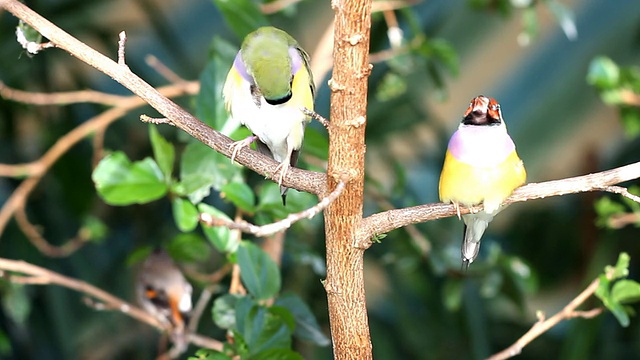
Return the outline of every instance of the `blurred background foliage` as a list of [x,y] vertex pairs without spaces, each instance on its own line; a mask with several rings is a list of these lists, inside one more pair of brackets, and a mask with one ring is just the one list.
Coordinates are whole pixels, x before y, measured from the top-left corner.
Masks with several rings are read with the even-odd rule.
[[[367,175],[365,215],[389,208],[437,201],[437,183],[447,143],[470,99],[480,93],[497,98],[532,183],[607,169],[637,161],[640,153],[638,104],[628,104],[624,94],[640,91],[640,1],[431,0],[410,2],[412,6],[373,16],[371,47],[374,68],[370,78],[367,138]],[[378,359],[481,359],[508,346],[533,324],[537,309],[552,314],[563,307],[624,250],[631,255],[630,277],[638,280],[638,206],[609,195],[590,193],[515,204],[498,216],[484,237],[481,255],[466,274],[460,272],[461,223],[451,218],[394,231],[365,253],[366,286],[374,355]],[[27,201],[28,217],[52,244],[62,244],[83,228],[94,240],[69,257],[51,258],[40,253],[12,221],[0,237],[0,257],[24,260],[85,281],[132,301],[136,258],[152,246],[163,245],[186,267],[209,273],[228,261],[200,232],[181,234],[190,224],[175,224],[170,196],[143,205],[111,206],[98,197],[92,179],[92,147],[87,139],[73,148],[54,165]],[[29,6],[87,44],[115,59],[119,31],[128,31],[127,62],[131,69],[156,87],[168,82],[143,61],[151,53],[184,79],[204,79],[200,96],[179,98],[179,103],[215,127],[219,89],[217,67],[227,68],[247,26],[257,21],[217,9],[235,2],[195,0],[78,1],[28,1]],[[99,312],[82,305],[78,293],[52,286],[23,287],[1,283],[0,357],[19,359],[150,359],[156,352],[158,333],[119,313]],[[25,91],[52,92],[92,89],[119,94],[128,94],[117,83],[58,49],[32,57],[26,55],[15,41],[16,18],[0,12],[0,82]],[[31,106],[0,99],[0,163],[14,164],[37,160],[61,136],[106,108],[100,105]],[[591,320],[576,319],[559,325],[525,348],[520,359],[640,359],[640,325],[634,317],[629,327],[621,327],[613,315],[607,313]],[[324,241],[321,219],[301,222],[287,233],[282,264],[282,290],[297,294],[310,307],[328,336],[326,297],[320,281],[324,278]],[[320,52],[319,41],[333,18],[329,1],[302,1],[263,19],[290,32],[313,57]],[[148,127],[137,119],[142,113],[154,116],[151,108],[141,108],[110,126],[105,136],[105,149],[122,152],[133,161],[153,155]],[[322,170],[326,156],[326,132],[315,123],[308,132],[301,167]],[[306,359],[331,359],[331,347],[295,340],[294,347]],[[191,144],[174,128],[159,126],[160,133],[175,146],[178,160]],[[317,112],[329,115],[328,75],[318,78]],[[221,340],[225,336],[206,311],[198,331]],[[4,203],[22,179],[0,177],[0,203]],[[215,191],[203,200],[233,216],[233,206]],[[258,194],[269,186],[258,175],[243,172]],[[313,198],[292,190],[289,201],[301,207],[312,203]],[[254,221],[265,223],[282,208],[255,213]],[[402,31],[401,42],[386,33],[395,20]],[[216,297],[227,292],[227,278],[216,289]]]

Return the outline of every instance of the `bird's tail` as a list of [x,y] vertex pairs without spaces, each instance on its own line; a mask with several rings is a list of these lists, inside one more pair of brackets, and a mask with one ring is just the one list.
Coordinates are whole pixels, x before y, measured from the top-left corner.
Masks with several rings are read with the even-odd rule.
[[488,226],[489,222],[493,219],[494,215],[490,215],[484,212],[480,212],[473,214],[468,214],[463,216],[465,224],[464,236],[461,251],[462,255],[463,267],[468,268],[471,263],[477,258],[479,251],[481,238]]

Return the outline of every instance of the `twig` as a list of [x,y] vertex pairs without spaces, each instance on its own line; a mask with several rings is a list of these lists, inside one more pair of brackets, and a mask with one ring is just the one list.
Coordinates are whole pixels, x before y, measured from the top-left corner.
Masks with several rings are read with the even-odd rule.
[[300,109],[304,114],[316,120],[321,123],[324,127],[328,129],[330,125],[330,122],[325,118],[316,112],[311,110],[304,107]]
[[227,275],[228,275],[232,268],[232,263],[227,263],[221,268],[217,270],[211,274],[203,274],[197,271],[192,267],[184,267],[184,270],[187,276],[199,282],[203,282],[211,285],[215,284],[219,282]]
[[118,106],[124,100],[130,98],[130,96],[115,95],[91,90],[51,93],[27,92],[11,88],[0,81],[0,97],[10,100],[26,104],[43,105],[65,105],[79,103],[94,103],[112,106]]
[[626,188],[618,186],[605,186],[600,189],[602,191],[618,194],[631,200],[635,202],[640,203],[640,196],[635,195],[630,193]]
[[23,206],[16,211],[15,216],[18,225],[22,231],[33,245],[43,254],[49,257],[64,257],[68,256],[76,251],[86,244],[89,240],[85,231],[81,229],[75,237],[71,239],[63,245],[59,246],[51,245],[40,233],[33,224],[30,223]]
[[[121,99],[117,107],[108,110],[97,116],[86,121],[62,137],[39,159],[32,163],[12,165],[0,165],[0,176],[28,176],[9,197],[0,210],[0,234],[2,234],[9,220],[19,208],[24,207],[28,196],[38,184],[43,176],[54,163],[74,145],[97,130],[105,128],[113,122],[125,115],[133,109],[146,105],[145,101],[135,96],[131,96]],[[157,90],[166,96],[173,97],[185,94],[185,90],[196,91],[199,87],[197,83],[193,83],[189,88],[179,85],[170,85]]]
[[634,224],[640,224],[640,213],[626,213],[622,214],[616,214],[611,216],[608,221],[607,225],[611,228],[615,229],[619,229],[627,225]]
[[128,70],[128,66],[126,65],[125,56],[125,47],[127,38],[126,36],[126,32],[122,30],[119,34],[118,49],[118,64],[127,68]]
[[25,35],[24,30],[22,26],[18,26],[16,29],[16,38],[18,42],[30,55],[34,55],[43,50],[48,48],[55,47],[55,44],[50,42],[40,43],[28,40]]
[[640,94],[638,94],[630,90],[624,89],[620,91],[620,95],[622,99],[622,103],[632,106],[640,107]]
[[191,318],[189,320],[188,329],[189,333],[196,333],[199,321],[207,305],[213,294],[213,286],[209,286],[205,287],[202,291],[194,309]]
[[[234,141],[203,123],[176,104],[168,99],[134,73],[126,66],[122,66],[73,37],[17,0],[0,0],[0,5],[5,9],[28,24],[53,43],[59,48],[66,51],[82,61],[109,76],[136,94],[165,117],[171,120],[176,126],[203,143],[228,157],[231,156],[230,144]],[[323,194],[326,190],[326,174],[292,168],[283,180],[282,185],[315,194]],[[240,163],[250,169],[274,181],[279,181],[278,162],[256,151],[244,151],[235,159]],[[122,40],[119,49],[123,48]]]
[[391,0],[387,1],[376,1],[372,2],[371,12],[375,12],[386,11],[390,11],[412,6],[421,2],[421,0]]
[[152,118],[145,114],[141,114],[143,115],[140,115],[140,120],[145,123],[149,123],[158,125],[159,124],[167,124],[172,126],[176,126],[175,125],[170,119],[164,118]]
[[159,60],[156,56],[152,55],[147,55],[145,58],[145,63],[152,68],[167,80],[171,83],[177,84],[182,83],[186,83],[187,81],[179,76],[173,71]]
[[229,290],[229,294],[247,295],[246,294],[246,290],[242,284],[240,275],[241,271],[240,267],[238,264],[234,264],[232,269],[231,280]]
[[[415,225],[411,224],[412,225],[407,225],[404,229],[409,235],[416,247],[421,250],[421,255],[425,257],[429,254],[432,248],[432,245],[430,241]],[[365,194],[369,194],[374,200],[382,210],[388,210],[397,209],[385,197],[376,190],[371,188],[365,189]]]
[[200,222],[208,226],[224,226],[232,229],[236,229],[246,233],[252,234],[258,237],[262,237],[270,235],[289,228],[296,222],[305,218],[309,219],[321,212],[339,196],[345,188],[345,181],[340,181],[334,190],[317,204],[312,207],[297,213],[291,214],[284,219],[267,225],[259,226],[250,223],[241,219],[234,221],[227,220],[219,218],[214,218],[211,214],[205,213],[200,213]]
[[[597,308],[586,311],[577,311],[576,308],[584,303],[590,297],[595,293],[600,283],[597,277],[590,285],[577,296],[559,312],[547,319],[540,311],[538,314],[538,321],[520,338],[516,342],[506,349],[489,357],[487,360],[501,360],[510,358],[521,353],[522,349],[532,341],[563,320],[579,317],[584,318],[592,318],[602,313],[603,308]],[[611,277],[608,273],[606,277]]]
[[303,0],[277,0],[272,2],[264,4],[260,4],[260,8],[262,12],[263,13],[269,15],[267,14],[272,14],[277,12],[285,8],[301,1]]
[[[106,309],[111,309],[119,311],[137,320],[148,324],[162,331],[167,330],[155,317],[143,310],[96,287],[83,281],[71,278],[35,265],[23,261],[0,258],[0,270],[7,271],[13,273],[29,275],[27,276],[8,274],[3,274],[9,281],[20,283],[39,284],[37,285],[53,284],[62,286],[76,291],[86,295],[103,303],[102,307]],[[198,340],[207,343],[205,347],[217,350],[222,350],[222,343],[217,340],[196,335]]]
[[[512,195],[504,201],[503,205],[555,196],[594,191],[610,191],[616,193],[623,194],[620,187],[610,187],[613,185],[640,178],[640,161],[632,164],[597,173],[559,180],[528,184],[516,189]],[[363,220],[358,239],[358,246],[368,247],[372,244],[370,240],[373,235],[386,233],[407,225],[439,219],[457,214],[456,209],[453,204],[433,203],[399,209],[390,210],[371,215]],[[460,214],[482,211],[482,205],[470,207],[460,207]],[[637,195],[629,194],[636,200]]]

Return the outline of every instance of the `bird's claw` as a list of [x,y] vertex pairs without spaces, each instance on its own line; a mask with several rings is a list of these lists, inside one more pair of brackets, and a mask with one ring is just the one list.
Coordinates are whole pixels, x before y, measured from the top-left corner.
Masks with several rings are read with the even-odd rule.
[[248,137],[242,140],[237,141],[231,144],[229,148],[232,152],[231,157],[231,163],[233,163],[235,158],[240,150],[244,147],[250,146],[250,145],[256,138],[256,136],[248,136]]
[[459,204],[457,202],[453,202],[454,207],[456,210],[457,216],[459,220],[461,220],[461,216]]

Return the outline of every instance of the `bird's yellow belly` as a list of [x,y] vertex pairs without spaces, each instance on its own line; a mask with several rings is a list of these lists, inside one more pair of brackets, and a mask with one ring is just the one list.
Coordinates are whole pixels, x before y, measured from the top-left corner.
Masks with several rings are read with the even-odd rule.
[[476,167],[457,160],[447,151],[439,185],[440,200],[446,203],[452,202],[467,206],[485,203],[485,207],[489,203],[491,208],[496,208],[518,187],[525,183],[526,173],[522,162],[514,151],[501,163],[495,166],[487,167]]

